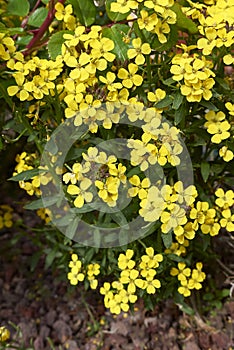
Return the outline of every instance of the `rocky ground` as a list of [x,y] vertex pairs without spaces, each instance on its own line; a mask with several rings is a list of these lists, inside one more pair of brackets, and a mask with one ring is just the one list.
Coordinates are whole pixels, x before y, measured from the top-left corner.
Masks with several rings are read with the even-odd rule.
[[[139,301],[133,314],[113,316],[104,308],[102,299],[99,294],[93,291],[85,292],[81,287],[69,289],[67,281],[62,280],[60,274],[44,267],[44,257],[42,256],[35,270],[30,272],[30,263],[32,255],[36,253],[36,248],[32,245],[32,241],[24,236],[13,245],[9,246],[9,240],[17,236],[17,230],[1,230],[0,240],[0,326],[7,326],[11,332],[11,340],[8,345],[7,349],[36,350],[122,350],[229,350],[234,349],[234,298],[227,298],[219,310],[213,309],[209,314],[201,316],[190,316],[185,314],[170,300],[159,305],[152,311],[146,311],[142,302]],[[32,218],[27,216],[24,222],[31,222]],[[0,345],[0,350],[6,348]]]
[[[66,282],[60,281],[52,272],[41,269],[39,265],[33,273],[29,272],[27,261],[30,254],[30,244],[25,241],[16,254],[16,248],[11,260],[4,258],[4,254],[1,254],[0,287],[0,325],[6,325],[11,331],[13,340],[29,349],[42,350],[52,349],[85,350],[95,350],[99,349],[106,350],[177,350],[181,349],[188,350],[229,350],[234,349],[234,300],[227,300],[221,310],[212,311],[211,315],[202,318],[189,316],[180,311],[178,307],[170,301],[160,304],[151,313],[145,310],[140,300],[133,314],[114,317],[105,310],[99,295],[92,291],[84,293],[80,288],[69,290]],[[9,234],[1,235],[0,242],[2,248],[4,245],[4,241]]]

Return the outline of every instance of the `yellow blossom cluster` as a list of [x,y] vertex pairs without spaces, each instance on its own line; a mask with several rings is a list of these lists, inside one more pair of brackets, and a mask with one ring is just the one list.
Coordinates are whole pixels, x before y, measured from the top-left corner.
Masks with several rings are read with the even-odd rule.
[[45,96],[51,95],[54,96],[55,94],[55,85],[54,81],[61,73],[63,68],[63,64],[61,58],[59,57],[54,61],[52,60],[42,59],[38,57],[34,57],[26,62],[23,53],[17,52],[13,58],[7,62],[7,67],[15,72],[11,75],[15,78],[16,85],[12,85],[8,87],[7,91],[9,96],[13,96],[15,95],[22,101],[30,101],[34,99],[41,100]]
[[179,262],[177,266],[172,268],[170,274],[171,272],[171,276],[177,276],[178,281],[180,282],[180,285],[177,291],[185,297],[187,297],[191,295],[191,290],[195,289],[198,290],[202,288],[202,284],[201,284],[204,280],[206,276],[204,272],[202,270],[203,264],[200,262],[196,263],[196,269],[192,269],[186,266],[186,264],[182,262]]
[[51,218],[52,214],[50,209],[48,208],[42,208],[38,209],[36,213],[37,213],[37,214],[46,224],[50,222],[51,222]]
[[178,181],[172,186],[166,184],[161,187],[161,189],[155,186],[151,186],[147,192],[147,193],[142,199],[140,203],[141,208],[138,213],[143,217],[145,221],[152,222],[156,221],[160,219],[161,223],[161,231],[165,234],[173,230],[177,241],[181,244],[184,244],[185,239],[193,239],[195,235],[195,231],[190,222],[187,222],[187,214],[184,208],[191,207],[197,196],[197,192],[195,186],[191,185],[184,189],[182,181]]
[[10,206],[6,204],[2,204],[1,206],[0,204],[0,229],[7,228],[9,228],[13,226],[13,220],[12,213],[13,215],[13,210]]
[[133,166],[140,166],[140,169],[143,171],[147,170],[149,166],[153,165],[157,163],[162,166],[166,165],[166,163],[176,166],[180,164],[180,160],[179,155],[183,152],[183,147],[179,140],[179,131],[175,126],[170,126],[167,122],[163,122],[161,114],[157,112],[155,108],[150,108],[148,115],[143,119],[147,122],[141,127],[144,132],[140,140],[130,139],[128,142],[128,147],[132,150],[130,154],[130,161]]
[[203,97],[206,100],[210,100],[212,96],[212,92],[211,90],[215,83],[214,79],[215,73],[210,69],[212,65],[210,61],[206,60],[204,56],[199,57],[198,53],[190,55],[186,51],[182,54],[178,54],[173,57],[172,61],[172,65],[170,71],[173,74],[172,79],[180,83],[180,91],[186,98],[190,102],[200,102]]
[[69,4],[65,6],[62,3],[58,2],[55,5],[55,17],[58,21],[62,21],[62,22],[64,25],[64,29],[73,30],[75,29],[77,24],[77,20],[75,16],[73,14],[73,9],[71,4]]
[[162,254],[155,254],[154,250],[151,246],[145,249],[146,254],[141,256],[140,260],[137,264],[133,258],[134,252],[131,248],[126,250],[125,254],[121,253],[118,258],[118,266],[121,271],[120,274],[119,279],[110,283],[106,281],[100,289],[100,293],[104,296],[104,303],[106,308],[109,308],[111,313],[118,314],[122,311],[127,312],[129,309],[129,303],[135,303],[137,299],[137,289],[145,290],[147,294],[155,294],[157,289],[161,288],[161,282],[156,278],[157,270],[159,263],[163,261],[163,257]]
[[147,0],[143,1],[127,0],[118,0],[111,3],[111,11],[123,14],[134,13],[137,17],[137,22],[140,29],[143,30],[143,29],[151,33],[156,34],[160,43],[164,43],[167,42],[167,36],[170,32],[170,25],[175,24],[177,19],[176,14],[171,8],[174,4],[174,0]]
[[86,268],[83,267],[82,262],[79,258],[77,254],[73,253],[71,256],[71,261],[69,262],[69,266],[70,270],[67,275],[68,279],[69,280],[71,285],[76,285],[80,282],[84,282],[85,277],[89,283],[90,288],[92,289],[96,289],[98,285],[98,281],[96,278],[100,273],[100,265],[96,263],[92,263],[88,264]]
[[[35,166],[34,165],[37,158],[37,157],[36,153],[27,154],[26,152],[22,152],[22,153],[17,155],[15,160],[18,164],[15,167],[15,171],[13,174],[13,176],[21,173],[28,170],[33,170]],[[19,183],[20,188],[24,189],[27,193],[31,196],[35,194],[39,196],[41,194],[40,187],[40,179],[38,175],[33,177],[32,177],[31,181],[20,180]]]
[[201,11],[199,16],[197,17],[199,21],[200,25],[198,27],[199,31],[203,38],[199,38],[197,42],[197,47],[202,50],[203,55],[210,55],[215,48],[219,48],[223,47],[229,48],[234,42],[234,32],[233,28],[234,20],[234,2],[225,0],[218,0],[210,6],[205,6],[205,10]]
[[216,190],[215,194],[216,198],[215,203],[217,206],[217,210],[219,210],[220,214],[220,226],[226,229],[229,233],[234,232],[234,215],[233,211],[234,199],[234,191],[232,190],[228,190],[225,192],[221,187]]
[[[49,173],[44,176],[43,173],[40,177],[40,175],[32,176],[29,182],[29,180],[19,180],[19,184],[20,188],[24,189],[30,196],[34,195],[40,196],[41,192],[40,187],[41,184],[46,185],[52,178],[50,174]],[[22,153],[17,155],[15,159],[17,163],[15,167],[15,171],[13,172],[13,176],[15,176],[25,171],[31,170],[35,169],[37,162],[38,155],[35,153],[27,154],[26,152],[22,152]]]
[[[93,193],[95,193],[98,189],[98,196],[111,207],[115,206],[118,198],[118,193],[120,184],[126,184],[126,177],[125,175],[126,167],[119,163],[116,166],[117,159],[114,155],[107,156],[106,152],[100,151],[95,147],[88,147],[87,153],[83,153],[83,162],[73,164],[71,172],[66,172],[63,176],[63,181],[68,184],[67,193],[73,196],[76,196],[74,200],[74,206],[78,208],[83,207],[84,203],[90,203],[94,197]],[[94,183],[96,187],[96,191],[92,189]]]

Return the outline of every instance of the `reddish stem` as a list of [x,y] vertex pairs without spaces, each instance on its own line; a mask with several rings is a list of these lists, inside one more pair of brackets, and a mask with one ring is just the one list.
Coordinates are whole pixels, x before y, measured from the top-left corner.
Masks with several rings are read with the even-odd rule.
[[[28,55],[37,44],[38,46],[38,44],[52,22],[54,18],[55,12],[54,4],[54,0],[51,0],[49,6],[50,9],[47,16],[45,20],[41,26],[36,32],[34,36],[31,40],[26,47],[25,51],[23,51],[24,56]],[[57,1],[63,4],[66,1],[64,0],[59,0]]]

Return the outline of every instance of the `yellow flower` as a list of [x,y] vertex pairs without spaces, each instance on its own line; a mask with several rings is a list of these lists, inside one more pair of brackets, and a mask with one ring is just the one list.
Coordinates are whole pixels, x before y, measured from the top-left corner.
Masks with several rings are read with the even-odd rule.
[[67,21],[69,17],[73,12],[72,5],[70,5],[70,4],[64,7],[62,3],[59,2],[55,4],[55,8],[56,12],[55,11],[55,16],[57,20],[67,22]]
[[149,188],[151,184],[149,178],[145,178],[141,181],[139,177],[137,175],[133,175],[129,180],[129,182],[134,186],[128,190],[128,195],[131,197],[135,197],[137,194],[139,198],[142,199],[147,197],[147,193]]
[[226,209],[222,211],[222,216],[223,216],[220,221],[220,223],[221,227],[225,227],[227,231],[232,232],[234,232],[234,214],[232,214],[230,209]]
[[170,272],[171,276],[177,276],[178,280],[181,281],[186,281],[187,277],[189,277],[191,274],[191,269],[187,267],[185,263],[179,262],[177,266],[177,268],[173,267],[172,267]]
[[228,162],[232,160],[234,156],[232,151],[228,149],[228,147],[227,146],[223,146],[219,151],[220,158],[221,156],[224,160],[224,161]]
[[185,210],[178,205],[176,204],[174,204],[174,205],[170,211],[170,212],[163,211],[163,212],[161,215],[160,219],[163,224],[162,223],[161,229],[163,233],[167,233],[172,229],[176,229],[178,226],[186,224],[187,220],[186,214]]
[[167,22],[166,22],[159,20],[158,21],[154,29],[154,32],[157,34],[159,42],[162,43],[162,44],[167,42],[167,38],[165,34],[171,33],[170,32],[170,27]]
[[121,181],[117,178],[112,176],[109,176],[105,181],[105,182],[98,180],[95,181],[95,186],[99,189],[98,194],[99,197],[110,206],[112,207],[116,205],[116,201],[118,197],[118,190],[120,182]]
[[146,10],[142,10],[140,11],[141,19],[140,16],[137,20],[138,25],[141,30],[144,29],[150,32],[150,31],[154,31],[153,30],[156,25],[158,21],[158,18],[156,13],[154,13],[150,15],[149,14]]
[[100,59],[102,56],[106,61],[111,62],[115,59],[115,54],[108,52],[114,49],[114,43],[111,39],[104,37],[103,37],[99,40],[93,40],[91,44],[89,45],[92,47],[91,54],[94,59]]
[[231,207],[234,203],[234,192],[231,190],[226,191],[228,192],[223,192],[225,191],[221,188],[218,188],[215,193],[215,194],[217,198],[215,201],[215,205],[216,204],[221,208]]
[[145,59],[144,55],[146,55],[150,54],[151,50],[150,45],[147,43],[143,43],[142,45],[142,42],[140,38],[136,38],[132,40],[132,44],[134,48],[127,51],[128,58],[131,59],[135,58],[135,62],[137,65],[141,65],[145,63]]
[[143,287],[149,295],[150,294],[155,294],[157,288],[158,290],[161,286],[161,282],[157,279],[154,279],[154,277],[151,277],[149,278],[145,281],[144,280],[144,285]]
[[0,329],[0,342],[5,342],[9,339],[11,334],[10,335],[10,331],[4,326],[1,326]]
[[177,181],[174,185],[174,189],[178,194],[177,202],[181,204],[184,203],[188,206],[190,206],[195,200],[198,194],[195,186],[193,185],[188,186],[185,190],[181,181]]
[[142,84],[143,80],[142,76],[135,73],[138,71],[138,67],[137,64],[130,63],[128,66],[128,72],[126,69],[122,68],[120,68],[118,72],[118,77],[123,80],[122,81],[123,86],[129,89],[133,87],[133,85],[138,86],[139,86]]
[[99,76],[99,80],[103,83],[106,84],[108,90],[111,91],[115,91],[122,88],[122,84],[119,82],[115,82],[114,84],[115,78],[116,80],[116,75],[112,72],[107,72],[106,77],[106,78],[102,76]]
[[217,33],[215,29],[216,28],[209,27],[207,28],[205,28],[205,34],[206,38],[202,38],[198,39],[197,44],[198,49],[202,49],[202,54],[205,55],[210,55],[215,46],[216,48],[217,40],[216,42]]
[[112,12],[118,12],[122,14],[128,13],[130,10],[131,9],[137,9],[138,7],[138,2],[134,0],[116,0],[116,2],[112,2],[111,4],[111,8],[110,8]]
[[225,64],[226,65],[230,65],[234,63],[234,57],[230,54],[228,54],[223,57],[223,61]]
[[118,258],[118,267],[122,270],[129,269],[133,269],[135,265],[135,261],[131,259],[133,257],[134,253],[134,251],[128,248],[125,254],[121,253]]
[[93,194],[91,192],[87,192],[87,189],[92,185],[92,181],[90,179],[86,178],[85,178],[80,182],[80,186],[79,187],[75,185],[72,184],[68,186],[67,190],[67,194],[68,193],[72,195],[76,195],[77,196],[75,200],[74,201],[74,206],[78,208],[84,207],[83,206],[85,202],[91,202],[93,198]]
[[147,97],[150,102],[153,102],[157,103],[166,97],[166,92],[163,90],[159,88],[158,89],[157,88],[153,94],[153,92],[149,92],[147,93]]
[[232,102],[228,102],[224,104],[226,105],[225,106],[228,110],[230,115],[234,116],[234,104],[230,103]]
[[188,281],[187,280],[183,280],[181,281],[181,285],[178,289],[178,292],[184,296],[185,297],[187,297],[191,295],[191,292],[188,285]]
[[220,143],[224,140],[230,137],[230,133],[228,130],[232,127],[226,119],[225,121],[211,124],[209,124],[208,129],[207,128],[208,133],[212,134],[211,141],[214,143]]

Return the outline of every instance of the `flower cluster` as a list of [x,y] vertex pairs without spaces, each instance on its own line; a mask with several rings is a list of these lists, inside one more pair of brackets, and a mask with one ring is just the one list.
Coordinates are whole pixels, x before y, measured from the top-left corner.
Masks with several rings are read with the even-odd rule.
[[198,17],[200,25],[198,27],[200,33],[203,37],[198,39],[197,44],[198,49],[202,50],[203,55],[210,55],[215,49],[223,47],[223,46],[229,48],[234,42],[234,29],[233,31],[234,18],[232,14],[231,14],[234,10],[234,4],[231,2],[219,0],[210,6],[205,6],[202,13]]
[[173,10],[174,0],[159,0],[155,1],[151,0],[140,1],[124,0],[119,0],[111,3],[111,11],[123,14],[129,14],[130,12],[137,16],[137,21],[138,25],[141,30],[145,29],[146,31],[157,35],[159,42],[163,43],[167,42],[167,38],[166,34],[169,34],[171,29],[169,25],[175,24],[177,18],[176,14]]
[[157,289],[161,288],[161,282],[156,278],[157,270],[159,263],[163,261],[163,257],[162,254],[155,254],[154,250],[151,246],[145,249],[146,254],[141,256],[141,260],[137,263],[133,258],[134,252],[131,248],[126,250],[125,254],[121,253],[118,258],[118,266],[121,271],[120,274],[119,279],[110,283],[106,281],[100,289],[100,293],[104,296],[104,303],[106,307],[110,309],[111,313],[118,314],[122,311],[127,312],[129,309],[129,303],[135,303],[137,299],[137,289],[145,290],[147,294],[155,294]]
[[[15,161],[16,159],[17,164],[15,167],[15,171],[12,175],[16,175],[21,173],[25,171],[32,170],[35,168],[35,162],[37,158],[37,157],[36,153],[27,154],[26,152],[22,152],[22,153],[17,155]],[[39,196],[41,194],[40,187],[40,179],[38,175],[32,177],[31,181],[20,180],[19,183],[20,188],[24,189],[27,193],[31,196],[35,194]]]
[[100,273],[100,265],[96,263],[92,264],[88,264],[86,268],[83,267],[82,262],[79,258],[77,254],[73,253],[71,257],[71,261],[69,262],[69,266],[70,270],[67,275],[68,279],[69,280],[71,285],[77,285],[79,282],[83,282],[86,278],[89,283],[90,288],[92,289],[96,289],[98,285],[98,281],[96,278]]
[[9,228],[13,226],[13,220],[12,216],[13,210],[10,206],[6,204],[2,204],[1,206],[0,204],[0,229],[7,228]]
[[233,190],[229,190],[225,192],[222,188],[218,188],[215,193],[216,198],[215,203],[216,204],[218,208],[217,208],[220,212],[221,213],[220,218],[220,226],[230,232],[234,232],[234,214],[232,213],[232,209],[234,205],[234,194]]
[[174,266],[171,270],[171,276],[177,276],[178,281],[180,282],[180,286],[178,288],[178,292],[184,296],[185,297],[187,297],[191,295],[191,290],[195,289],[198,290],[202,288],[202,286],[201,282],[203,282],[206,277],[205,273],[202,270],[203,264],[200,262],[196,263],[196,269],[192,269],[192,270],[188,267],[187,267],[185,263],[179,262],[177,268],[175,267]]
[[192,102],[200,102],[203,98],[206,100],[210,100],[212,96],[212,92],[211,90],[215,83],[214,76],[215,78],[215,74],[210,68],[212,67],[212,63],[203,56],[199,57],[198,53],[190,55],[186,51],[182,54],[178,54],[173,57],[172,61],[172,65],[170,71],[173,74],[172,79],[180,83],[180,90],[182,95],[186,96],[187,101]]

